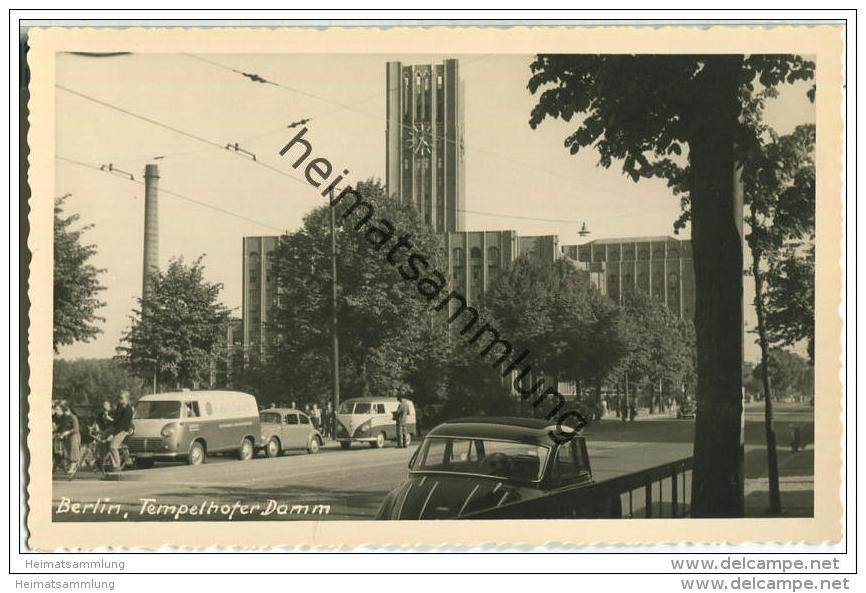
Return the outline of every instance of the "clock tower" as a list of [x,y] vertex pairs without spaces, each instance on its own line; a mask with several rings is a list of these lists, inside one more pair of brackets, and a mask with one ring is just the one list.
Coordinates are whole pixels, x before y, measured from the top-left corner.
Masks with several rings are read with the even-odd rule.
[[458,60],[450,59],[438,64],[405,66],[400,62],[388,62],[386,69],[387,110],[386,149],[386,179],[388,192],[414,204],[429,226],[437,232],[462,231],[464,201],[463,82],[460,78]]

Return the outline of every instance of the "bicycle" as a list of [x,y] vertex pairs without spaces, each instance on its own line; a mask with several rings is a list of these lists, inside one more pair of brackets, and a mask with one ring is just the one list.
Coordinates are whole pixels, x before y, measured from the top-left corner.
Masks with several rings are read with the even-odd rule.
[[102,465],[97,459],[98,447],[103,442],[95,438],[85,447],[82,450],[77,461],[74,462],[68,471],[68,478],[70,481],[75,478],[79,470],[83,467],[89,467],[92,471],[105,474]]
[[[82,452],[78,461],[69,469],[68,479],[71,481],[83,466],[88,466],[96,473],[100,474],[99,478],[104,479],[107,474],[114,472],[113,462],[110,450],[107,447],[103,454],[99,455],[99,447],[108,443],[111,439],[95,435],[93,439]],[[134,461],[127,445],[124,442],[118,449],[121,462],[120,472],[124,468],[133,465]]]
[[135,461],[127,445],[124,441],[118,449],[118,453],[120,458],[120,469],[115,470],[113,466],[113,461],[109,450],[102,459],[101,468],[104,477],[110,473],[117,473],[123,471],[124,468],[134,465]]

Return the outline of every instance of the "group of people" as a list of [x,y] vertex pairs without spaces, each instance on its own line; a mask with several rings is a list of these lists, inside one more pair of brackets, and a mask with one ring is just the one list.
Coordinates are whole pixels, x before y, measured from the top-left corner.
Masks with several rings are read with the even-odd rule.
[[[101,409],[89,427],[89,434],[99,445],[96,459],[103,459],[106,453],[110,454],[113,467],[115,471],[121,470],[121,458],[119,450],[123,442],[133,432],[133,410],[129,391],[121,391],[116,404],[110,400],[105,400]],[[52,405],[53,442],[55,465],[68,472],[72,473],[82,454],[82,439],[81,420],[71,404],[65,400],[55,400]]]

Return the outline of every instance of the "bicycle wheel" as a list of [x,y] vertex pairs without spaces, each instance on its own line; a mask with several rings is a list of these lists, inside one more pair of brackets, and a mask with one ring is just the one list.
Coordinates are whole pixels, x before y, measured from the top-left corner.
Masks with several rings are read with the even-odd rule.
[[81,466],[83,465],[83,461],[85,457],[83,453],[73,464],[68,471],[68,479],[69,481],[73,480]]
[[102,458],[98,464],[100,468],[100,471],[103,477],[110,472],[114,471],[112,458],[110,452],[107,452]]

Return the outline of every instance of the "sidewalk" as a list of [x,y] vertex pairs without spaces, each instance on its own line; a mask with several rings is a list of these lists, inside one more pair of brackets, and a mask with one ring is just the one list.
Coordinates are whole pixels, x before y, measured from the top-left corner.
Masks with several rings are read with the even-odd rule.
[[[780,495],[782,510],[782,517],[812,517],[814,513],[814,446],[810,444],[795,454],[788,448],[778,448]],[[748,450],[745,485],[745,511],[747,517],[773,517],[769,512],[769,484],[767,473],[766,447],[756,447],[750,450],[760,454],[751,459]],[[751,472],[759,468],[749,467],[757,462],[761,462],[760,477],[748,477]]]
[[[652,420],[667,419],[665,420],[676,419],[676,411],[655,412],[649,415],[648,408],[637,408],[637,414],[634,421]],[[607,414],[603,417],[603,420],[614,420],[621,421],[614,411],[608,410]]]

